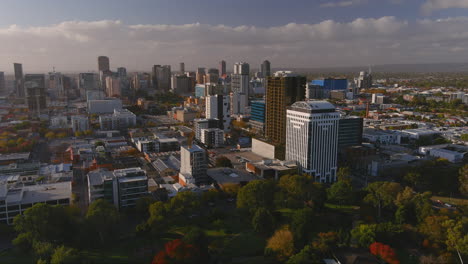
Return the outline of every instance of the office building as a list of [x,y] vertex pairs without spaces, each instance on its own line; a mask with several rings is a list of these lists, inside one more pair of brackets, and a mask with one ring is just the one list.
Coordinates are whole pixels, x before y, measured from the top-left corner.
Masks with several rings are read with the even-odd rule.
[[271,65],[269,61],[267,60],[265,60],[261,65],[261,72],[262,78],[267,78],[271,76]]
[[[179,176],[183,178],[185,183],[189,183],[193,182],[198,185],[204,183],[208,183],[209,179],[207,175],[207,156],[205,150],[197,145],[192,145],[191,147],[185,146],[181,147],[181,164]],[[187,180],[192,179],[194,180]]]
[[87,103],[88,110],[88,114],[109,114],[114,112],[114,110],[121,110],[122,108],[122,102],[120,99],[112,98],[107,98],[109,99],[97,100],[89,100]]
[[90,172],[87,177],[88,183],[88,189],[89,201],[90,203],[98,199],[103,199],[115,205],[119,209],[134,207],[139,199],[147,195],[148,195],[148,178],[145,171],[138,167],[133,168],[121,169],[118,170],[109,171],[101,169]]
[[234,73],[231,77],[231,91],[234,93],[245,94],[246,97],[249,98],[250,90],[250,83],[249,76],[250,68],[249,64],[244,62],[239,62],[241,63],[235,63],[234,68]]
[[61,73],[57,72],[49,72],[49,89],[53,92],[60,97],[62,97],[66,96],[65,88],[64,85],[63,80],[63,76]]
[[99,116],[99,122],[101,130],[117,130],[126,129],[130,127],[134,127],[136,124],[136,115],[130,111],[126,109],[119,109],[121,110],[114,109],[114,110],[113,114],[111,114],[103,115]]
[[73,132],[79,132],[85,131],[90,129],[88,117],[86,116],[72,116],[71,119],[71,125]]
[[106,93],[108,97],[120,97],[122,93],[121,92],[121,81],[119,77],[113,76],[107,76],[106,79]]
[[348,117],[340,118],[339,122],[339,126],[338,147],[340,150],[349,147],[354,146],[358,146],[362,144],[363,128],[363,118],[353,116]]
[[46,86],[45,75],[43,74],[26,74],[24,77],[24,86],[27,92],[28,87],[29,88],[44,88],[45,90]]
[[298,162],[300,168],[303,172],[312,176],[318,182],[324,182],[331,183],[336,181],[338,141],[338,133],[340,114],[335,111],[335,107],[331,104],[325,101],[302,101],[294,103],[287,111],[286,132],[286,160],[292,160]]
[[227,74],[226,69],[226,61],[223,60],[219,62],[219,73],[221,77],[225,76]]
[[230,131],[231,118],[230,111],[230,100],[229,96],[217,95],[212,96],[208,96],[205,98],[206,102],[206,108],[205,106],[206,114],[206,119],[217,119],[220,121],[219,128],[226,132]]
[[205,95],[205,91],[206,89],[205,84],[196,84],[195,87],[195,97],[200,98],[200,97],[204,97]]
[[208,129],[201,129],[201,135],[200,142],[204,144],[206,147],[211,148],[217,148],[223,146],[224,142],[224,132],[222,129],[216,128],[210,128]]
[[234,93],[234,92],[230,94],[230,98],[231,114],[234,115],[242,115],[247,113],[248,99],[247,95],[243,93]]
[[310,82],[308,82],[306,88],[306,99],[323,99],[325,98],[324,87],[320,85],[315,85]]
[[82,99],[86,99],[87,93],[87,91],[91,91],[100,90],[100,82],[99,75],[94,73],[80,73],[78,77],[78,88]]
[[4,72],[0,72],[0,94],[5,93],[6,91],[6,84]]
[[47,110],[46,96],[46,92],[45,88],[41,87],[30,87],[32,88],[27,88],[27,100],[28,108],[30,113],[34,113],[35,115],[39,115]]
[[15,216],[22,214],[27,209],[38,203],[46,203],[50,205],[60,205],[67,206],[71,204],[72,189],[71,182],[67,181],[68,182],[63,182],[47,184],[27,185],[11,187],[6,184],[0,184],[0,223],[8,224],[11,225]]
[[172,92],[176,94],[183,95],[189,94],[192,90],[192,82],[191,78],[186,75],[178,74],[172,76],[171,81]]
[[127,77],[127,71],[125,67],[120,67],[118,68],[117,69],[117,73],[118,77],[123,78],[123,77]]
[[106,72],[110,71],[110,62],[108,57],[106,56],[99,56],[98,59],[98,71],[101,72]]
[[205,83],[212,83],[217,84],[219,81],[219,70],[214,68],[210,68],[205,76]]
[[349,80],[345,79],[326,78],[322,79],[318,79],[314,80],[309,84],[316,85],[323,87],[323,98],[330,98],[330,92],[333,90],[347,90],[348,88],[348,81]]
[[179,65],[179,73],[183,74],[185,71],[185,66],[184,62],[181,62]]
[[372,74],[365,71],[361,71],[359,76],[355,81],[358,89],[368,89],[372,87]]
[[169,65],[154,65],[152,71],[152,75],[153,89],[154,89],[159,92],[168,92],[171,88],[171,66]]
[[22,64],[18,63],[14,63],[14,67],[15,83],[15,88],[16,96],[20,98],[25,98],[26,94],[24,83],[24,77],[23,73]]
[[254,130],[259,133],[263,134],[265,125],[265,114],[266,110],[265,101],[263,100],[259,100],[255,101],[251,101],[251,117],[249,121],[249,123]]
[[205,68],[198,68],[196,72],[196,83],[199,84],[204,84],[205,76]]
[[[304,100],[305,94],[306,78],[299,76],[288,71],[276,72],[274,76],[267,78],[266,98],[265,103],[266,104],[265,135],[270,142],[280,145],[284,145],[286,141],[286,108],[296,102]],[[284,157],[277,157],[280,159],[284,159]]]

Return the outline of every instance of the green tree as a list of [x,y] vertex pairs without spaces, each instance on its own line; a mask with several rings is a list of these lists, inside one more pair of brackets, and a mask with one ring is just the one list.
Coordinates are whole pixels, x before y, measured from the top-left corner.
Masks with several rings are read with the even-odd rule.
[[287,200],[287,207],[300,208],[306,205],[310,207],[314,207],[319,209],[322,208],[326,200],[326,191],[323,185],[319,183],[314,182],[313,178],[308,175],[285,175],[280,178],[278,185],[280,191],[279,195],[282,195],[278,200],[282,201]]
[[250,182],[239,190],[237,197],[237,208],[247,209],[252,214],[259,208],[264,208],[269,209],[273,208],[273,201],[275,189],[275,182],[268,180],[255,180]]
[[252,225],[254,230],[259,233],[266,235],[271,234],[272,231],[274,227],[274,221],[273,217],[269,211],[267,209],[263,208],[258,208],[255,213],[252,219]]
[[304,208],[294,212],[291,223],[291,230],[294,236],[294,240],[295,242],[296,248],[301,248],[308,242],[310,235],[312,231],[313,223],[312,225],[313,214],[313,210],[309,208]]
[[421,174],[417,172],[408,172],[404,177],[405,182],[406,182],[412,186],[417,187],[421,180]]
[[190,191],[178,192],[177,195],[170,199],[166,206],[167,211],[175,218],[171,219],[174,221],[180,220],[184,221],[194,214],[198,213],[201,205],[198,195]]
[[137,231],[141,234],[147,234],[147,230],[154,236],[158,235],[162,233],[166,230],[167,224],[172,219],[169,219],[169,212],[166,208],[165,204],[161,201],[157,201],[149,206],[149,217],[146,223],[137,226]]
[[444,226],[448,227],[446,244],[448,249],[452,251],[457,251],[464,255],[468,255],[468,218],[462,218],[457,221],[455,220],[449,220],[444,223]]
[[376,225],[370,224],[372,225],[362,224],[358,226],[351,230],[351,236],[358,246],[362,248],[368,248],[371,243],[375,242],[376,236]]
[[466,134],[462,134],[460,138],[462,139],[460,140],[466,141],[464,142],[468,141],[468,133],[464,133]]
[[286,264],[312,264],[319,263],[322,261],[321,260],[314,251],[312,247],[310,245],[306,245],[300,252],[290,257]]
[[327,190],[327,196],[328,200],[334,203],[343,204],[352,204],[354,201],[354,192],[353,187],[350,181],[346,180],[339,180],[339,181],[335,183],[328,189]]
[[367,195],[365,196],[364,201],[371,204],[378,209],[378,217],[381,218],[381,212],[382,208],[389,207],[393,205],[396,198],[398,194],[402,188],[400,184],[392,182],[375,182],[368,185],[365,189],[367,191]]
[[459,185],[459,189],[462,194],[466,196],[468,196],[468,165],[464,165],[459,171],[459,177],[458,175]]
[[51,258],[50,264],[73,264],[82,263],[78,253],[77,250],[63,246],[61,246],[56,248]]
[[217,167],[224,167],[233,168],[233,167],[232,163],[230,159],[224,156],[220,156],[216,158],[215,165]]
[[103,199],[99,199],[90,204],[86,216],[86,223],[90,233],[91,234],[99,239],[99,243],[102,245],[113,242],[113,240],[117,235],[119,228],[118,226],[119,222],[119,215],[117,210],[114,205]]

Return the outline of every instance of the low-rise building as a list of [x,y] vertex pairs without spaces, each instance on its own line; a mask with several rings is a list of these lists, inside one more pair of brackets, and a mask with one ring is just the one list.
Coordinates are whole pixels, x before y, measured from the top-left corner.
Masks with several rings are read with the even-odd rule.
[[294,161],[267,160],[264,160],[259,162],[247,162],[245,166],[247,171],[252,173],[263,179],[279,179],[281,176],[291,174],[298,174],[298,167],[296,162]]
[[136,124],[136,115],[130,111],[126,109],[123,109],[119,110],[115,109],[113,113],[114,114],[106,115],[101,115],[99,118],[99,122],[101,130],[117,130],[124,129],[135,126]]

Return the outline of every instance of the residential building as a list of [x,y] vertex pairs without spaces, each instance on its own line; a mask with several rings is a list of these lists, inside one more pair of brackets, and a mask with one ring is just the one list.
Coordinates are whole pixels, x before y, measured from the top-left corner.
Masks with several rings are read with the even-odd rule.
[[15,88],[16,96],[20,98],[25,98],[26,94],[24,83],[24,78],[22,64],[18,63],[14,63],[14,67],[15,83]]
[[302,171],[312,176],[318,182],[326,182],[330,183],[336,181],[339,125],[340,114],[335,111],[335,107],[331,104],[325,101],[302,101],[294,103],[287,111],[286,138],[286,160],[292,160],[297,161]]
[[230,109],[230,101],[228,96],[218,95],[210,96],[205,98],[206,102],[206,108],[205,106],[206,114],[206,119],[218,119],[220,122],[220,128],[226,132],[230,131],[231,120]]
[[[274,76],[268,77],[267,81],[266,96],[265,102],[266,106],[265,134],[268,140],[273,143],[284,146],[286,142],[286,108],[296,102],[304,100],[305,94],[306,78],[292,73],[293,72],[276,72]],[[284,159],[284,155],[279,155],[278,159]]]
[[201,131],[202,129],[219,128],[220,126],[220,120],[218,119],[194,119],[194,121],[195,139],[200,140],[201,140]]
[[191,147],[185,146],[181,147],[181,164],[179,176],[185,183],[191,183],[193,182],[198,185],[204,183],[208,183],[209,179],[207,175],[207,156],[205,150],[197,145],[192,145]]
[[244,62],[239,62],[241,63],[236,63],[234,66],[234,73],[231,77],[231,89],[233,93],[245,94],[248,99],[250,92],[250,83],[249,76],[250,68],[249,64]]
[[242,93],[232,93],[231,92],[230,97],[231,115],[239,115],[246,114],[247,110],[248,102],[248,98],[246,94]]
[[209,148],[216,148],[220,147],[224,145],[224,132],[222,129],[216,128],[210,128],[206,129],[201,129],[200,134],[201,132],[200,141],[202,143]]
[[119,209],[134,207],[138,199],[148,195],[148,178],[145,171],[138,167],[130,168],[115,170],[112,172],[104,169],[100,169],[93,171],[88,174],[88,187],[89,201],[92,202],[98,199],[104,199],[115,205]]

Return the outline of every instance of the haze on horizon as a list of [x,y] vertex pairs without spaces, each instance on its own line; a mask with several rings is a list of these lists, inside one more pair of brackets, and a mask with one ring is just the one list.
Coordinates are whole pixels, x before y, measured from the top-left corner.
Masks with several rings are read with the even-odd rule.
[[176,70],[179,62],[185,62],[186,68],[192,70],[198,67],[215,67],[220,59],[227,60],[229,70],[235,61],[246,61],[256,68],[264,58],[270,60],[273,67],[309,68],[354,66],[363,65],[456,62],[466,62],[468,57],[468,0],[296,0],[292,1],[266,0],[247,1],[185,0],[135,0],[68,1],[48,0],[41,1],[27,0],[22,1],[2,0],[0,12],[0,71],[13,72],[13,62],[22,62],[25,72],[50,72],[54,66],[57,71],[96,71],[96,56],[103,55],[110,57],[112,69],[123,66],[131,70],[147,71],[155,64],[171,64]]

